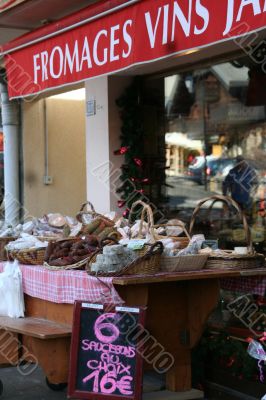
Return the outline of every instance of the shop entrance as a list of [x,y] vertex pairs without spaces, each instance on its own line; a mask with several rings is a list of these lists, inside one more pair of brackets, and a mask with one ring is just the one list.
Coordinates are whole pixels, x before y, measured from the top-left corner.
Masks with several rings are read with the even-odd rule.
[[[236,200],[248,217],[252,230],[253,242],[260,251],[264,250],[265,232],[266,164],[265,160],[266,144],[266,119],[265,76],[247,57],[201,68],[155,79],[151,78],[139,78],[134,81],[130,89],[117,102],[122,111],[122,139],[120,152],[125,152],[125,163],[122,167],[123,179],[127,178],[134,183],[134,195],[131,199],[133,203],[139,196],[153,205],[157,212],[157,219],[170,218],[178,218],[189,224],[193,210],[200,199],[219,194],[226,194]],[[209,202],[199,214],[196,229],[202,230],[211,238],[219,239],[227,247],[245,241],[241,220],[223,208],[223,204],[215,203],[211,208]],[[130,207],[127,190],[123,182],[120,188],[121,200],[119,205]]]

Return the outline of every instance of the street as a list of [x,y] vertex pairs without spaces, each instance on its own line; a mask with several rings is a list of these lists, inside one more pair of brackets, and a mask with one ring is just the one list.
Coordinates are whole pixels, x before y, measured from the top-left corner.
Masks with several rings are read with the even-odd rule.
[[210,189],[206,191],[204,185],[201,185],[188,178],[176,176],[172,176],[167,178],[167,183],[174,188],[167,188],[167,195],[169,196],[170,200],[169,204],[171,209],[177,209],[175,208],[182,209],[186,208],[195,209],[196,204],[199,200],[212,195],[216,193]]
[[60,400],[66,399],[66,389],[61,392],[55,392],[48,388],[45,382],[45,378],[41,369],[38,368],[28,376],[24,376],[20,374],[16,367],[12,368],[1,368],[0,378],[3,384],[4,388],[3,394],[0,399],[15,400],[37,400]]

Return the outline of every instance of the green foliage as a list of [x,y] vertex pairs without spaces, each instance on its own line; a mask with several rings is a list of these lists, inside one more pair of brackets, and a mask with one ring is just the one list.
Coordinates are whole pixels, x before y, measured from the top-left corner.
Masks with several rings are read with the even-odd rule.
[[142,197],[142,194],[138,191],[143,189],[143,183],[139,181],[143,180],[143,168],[134,161],[134,159],[140,160],[142,163],[144,147],[143,145],[144,135],[141,104],[141,78],[137,77],[125,91],[123,95],[117,100],[117,104],[121,111],[122,128],[121,129],[121,147],[125,147],[129,149],[124,153],[125,161],[121,168],[121,174],[120,179],[122,183],[117,192],[121,194],[121,199],[125,201],[128,208],[130,208],[133,202]]
[[204,382],[204,368],[212,366],[225,370],[238,379],[254,380],[258,380],[259,373],[257,361],[250,356],[247,352],[247,343],[232,338],[225,332],[213,334],[206,332],[202,338],[198,346],[193,351],[192,357],[194,368],[194,379],[198,382]]

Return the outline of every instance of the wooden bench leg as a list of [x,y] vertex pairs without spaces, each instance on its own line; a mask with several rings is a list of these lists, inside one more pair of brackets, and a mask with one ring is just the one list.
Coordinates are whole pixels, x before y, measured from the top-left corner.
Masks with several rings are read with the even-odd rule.
[[26,346],[34,355],[37,359],[40,366],[43,370],[49,382],[53,384],[57,384],[64,383],[68,381],[69,358],[70,348],[70,338],[63,338],[43,340],[31,337],[27,337],[24,342]]
[[19,349],[19,344],[18,335],[7,330],[1,328],[0,333],[0,365],[17,365],[18,361],[19,354],[18,347]]

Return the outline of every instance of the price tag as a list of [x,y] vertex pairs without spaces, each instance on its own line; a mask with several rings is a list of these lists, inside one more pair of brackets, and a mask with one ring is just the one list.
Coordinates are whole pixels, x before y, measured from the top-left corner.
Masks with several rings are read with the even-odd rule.
[[146,239],[138,239],[134,240],[130,240],[127,246],[129,249],[134,250],[139,250],[143,249],[143,248],[147,241]]

